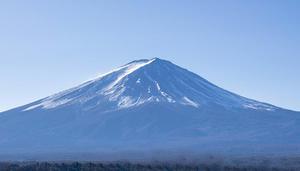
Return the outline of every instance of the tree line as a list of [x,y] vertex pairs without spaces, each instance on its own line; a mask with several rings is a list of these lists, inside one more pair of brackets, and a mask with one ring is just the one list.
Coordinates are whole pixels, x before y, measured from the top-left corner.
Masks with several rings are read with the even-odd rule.
[[300,170],[300,168],[278,168],[262,166],[226,166],[218,164],[184,164],[168,163],[150,164],[130,163],[122,162],[116,163],[78,162],[17,162],[14,163],[10,162],[2,162],[0,165],[0,171],[296,171]]

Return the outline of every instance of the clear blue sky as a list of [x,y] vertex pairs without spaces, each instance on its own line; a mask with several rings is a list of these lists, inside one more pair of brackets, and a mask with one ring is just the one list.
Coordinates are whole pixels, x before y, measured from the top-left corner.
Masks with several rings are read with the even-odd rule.
[[158,57],[169,60],[198,74],[219,86],[247,97],[274,104],[278,106],[300,111],[300,0],[260,0],[244,1],[240,0],[218,1],[209,0],[205,1],[189,0],[185,1],[167,0],[131,1],[115,0],[99,1],[93,0],[85,1],[52,0],[46,1],[17,1],[0,1],[0,112],[44,97],[73,86],[99,74],[136,59]]

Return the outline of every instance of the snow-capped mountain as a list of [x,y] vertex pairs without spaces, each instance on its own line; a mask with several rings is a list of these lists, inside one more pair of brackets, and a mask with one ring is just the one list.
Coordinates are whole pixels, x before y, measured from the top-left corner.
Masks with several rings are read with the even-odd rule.
[[260,110],[277,110],[274,106],[248,99],[234,94],[220,88],[210,83],[197,75],[175,65],[170,62],[155,58],[148,60],[140,60],[132,62],[116,69],[93,80],[87,82],[79,86],[39,101],[27,107],[24,111],[28,111],[36,109],[52,109],[72,105],[81,105],[83,110],[90,110],[101,107],[100,112],[115,110],[143,105],[149,103],[170,103],[176,105],[188,105],[197,108],[203,107],[209,105],[219,105],[228,108],[250,108]]
[[243,97],[225,90],[211,83],[197,75],[170,62],[157,58],[148,60],[146,59],[134,61],[84,83],[78,86],[15,109],[0,113],[0,152],[4,154],[31,153],[104,152],[135,150],[167,149],[178,150],[187,149],[200,152],[249,153],[293,153],[300,154],[300,113],[291,111]]

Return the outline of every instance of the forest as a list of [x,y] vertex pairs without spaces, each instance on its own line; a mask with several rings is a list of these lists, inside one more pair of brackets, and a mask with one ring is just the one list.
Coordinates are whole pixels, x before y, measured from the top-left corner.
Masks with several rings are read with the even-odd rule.
[[285,168],[281,167],[259,166],[233,166],[227,165],[229,166],[213,163],[215,164],[189,164],[167,163],[141,163],[119,162],[108,163],[90,162],[0,162],[0,171],[295,171],[300,170],[300,168],[294,167]]

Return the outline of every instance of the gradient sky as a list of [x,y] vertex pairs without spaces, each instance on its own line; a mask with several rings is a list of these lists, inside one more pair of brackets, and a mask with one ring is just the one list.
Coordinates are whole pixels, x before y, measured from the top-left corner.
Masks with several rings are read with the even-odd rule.
[[270,103],[278,106],[300,111],[300,1],[296,0],[258,0],[244,1],[240,0],[208,1],[189,0],[183,1],[152,0],[146,1],[105,0],[76,1],[60,0],[38,1],[9,0],[0,2],[0,112],[30,102],[76,85],[90,78],[136,59],[158,57],[169,60],[196,73],[221,87],[247,97]]

